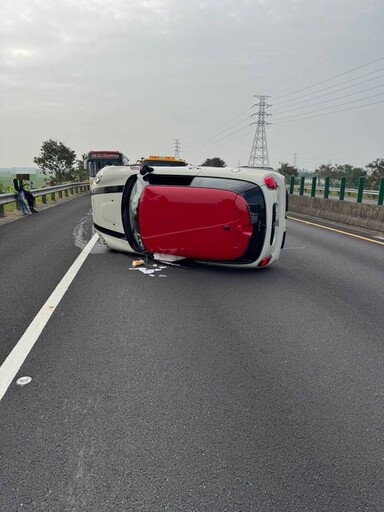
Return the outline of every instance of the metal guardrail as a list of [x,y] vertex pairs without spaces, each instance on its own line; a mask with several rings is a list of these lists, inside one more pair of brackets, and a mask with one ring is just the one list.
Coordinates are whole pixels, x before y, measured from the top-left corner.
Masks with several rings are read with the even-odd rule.
[[[35,189],[30,189],[34,197],[42,197],[42,203],[47,204],[48,200],[48,196],[51,196],[51,201],[56,201],[56,193],[60,199],[62,198],[64,192],[65,197],[69,197],[69,194],[74,195],[75,193],[84,192],[90,189],[90,182],[76,182],[78,183],[73,183]],[[7,193],[3,194],[0,194],[0,217],[5,217],[5,212],[4,205],[12,203],[16,203],[17,208],[20,209],[20,205],[16,195],[16,193]]]
[[[379,191],[375,190],[371,190],[365,189],[363,193],[367,196],[377,196],[379,195]],[[358,189],[345,189],[345,193],[348,194],[352,194],[357,195],[358,191]],[[329,190],[331,192],[336,192],[337,196],[339,194],[339,190],[341,190],[337,187],[330,187]],[[325,187],[323,186],[318,186],[316,190],[320,193],[318,194],[323,194]]]

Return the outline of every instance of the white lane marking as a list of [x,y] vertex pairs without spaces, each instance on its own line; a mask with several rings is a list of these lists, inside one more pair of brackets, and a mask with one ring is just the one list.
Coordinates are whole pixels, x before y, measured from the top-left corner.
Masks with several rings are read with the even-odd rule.
[[292,217],[288,216],[287,217],[288,219],[306,224],[314,226],[341,234],[356,238],[362,240],[377,244],[384,245],[384,242],[382,242],[358,235],[337,229],[326,226],[312,222]]
[[96,233],[91,239],[64,276],[41,309],[37,314],[16,345],[3,363],[0,368],[0,400],[2,399],[12,381],[16,375],[44,328],[55,309],[58,305],[98,239],[98,235]]

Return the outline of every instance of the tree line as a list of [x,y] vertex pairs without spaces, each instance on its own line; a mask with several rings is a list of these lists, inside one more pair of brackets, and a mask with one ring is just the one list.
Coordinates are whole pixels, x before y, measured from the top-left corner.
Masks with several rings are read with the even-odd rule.
[[[77,159],[74,151],[59,141],[52,139],[43,142],[41,147],[39,156],[34,157],[33,161],[39,168],[41,172],[47,176],[46,182],[53,185],[69,181],[83,181],[88,179],[87,173],[84,169],[84,161],[87,155],[83,154],[81,159]],[[226,165],[224,161],[218,157],[208,158],[203,162],[202,166],[225,167]]]
[[[331,186],[338,186],[342,177],[346,177],[346,185],[351,188],[358,188],[360,176],[366,178],[365,188],[374,190],[379,188],[380,181],[384,176],[384,158],[379,158],[367,164],[364,168],[358,167],[348,164],[337,165],[327,164],[320,165],[315,171],[311,172],[300,170],[295,166],[289,164],[282,161],[276,171],[282,174],[288,182],[291,177],[298,177],[305,176],[309,178],[315,176],[319,179],[319,183],[327,177],[329,177]],[[225,162],[218,157],[206,159],[201,166],[226,167]]]
[[[33,161],[39,168],[41,172],[47,176],[46,182],[51,185],[58,184],[69,181],[83,181],[88,179],[87,173],[84,168],[84,161],[87,155],[83,154],[81,159],[76,159],[76,152],[61,142],[54,139],[50,139],[43,142],[41,147],[39,156],[34,157]],[[205,166],[222,167],[226,166],[225,162],[218,157],[206,159],[201,165]]]
[[84,181],[88,179],[88,175],[84,167],[84,161],[87,154],[83,154],[81,159],[77,159],[75,152],[61,142],[54,139],[50,139],[43,142],[41,147],[39,156],[34,157],[33,161],[39,168],[42,173],[47,176],[46,180],[47,184],[53,185],[71,181]]
[[283,174],[287,181],[292,177],[306,176],[309,177],[316,176],[320,182],[328,176],[330,179],[331,186],[338,186],[342,177],[346,177],[346,185],[351,188],[357,188],[360,176],[366,178],[366,183],[365,188],[374,190],[379,188],[380,181],[384,176],[384,158],[378,158],[367,164],[365,168],[357,167],[347,164],[336,165],[328,164],[321,164],[316,170],[311,173],[306,171],[300,171],[294,166],[284,162],[280,163],[280,167],[276,169],[279,173]]

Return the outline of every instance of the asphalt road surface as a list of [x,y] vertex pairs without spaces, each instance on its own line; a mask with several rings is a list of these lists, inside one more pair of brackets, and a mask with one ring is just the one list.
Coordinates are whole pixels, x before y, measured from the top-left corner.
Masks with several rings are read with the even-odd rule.
[[[113,252],[96,243],[0,402],[0,510],[6,512],[23,511],[69,511],[73,512],[136,511],[374,512],[384,511],[384,245],[289,219],[287,244],[275,266],[259,271],[230,270],[199,265],[189,269],[147,266],[152,275],[132,268],[132,256]],[[0,227],[0,365],[4,361],[92,235],[89,196],[83,196],[40,213]],[[17,378],[29,375],[33,380],[23,387],[16,384]]]

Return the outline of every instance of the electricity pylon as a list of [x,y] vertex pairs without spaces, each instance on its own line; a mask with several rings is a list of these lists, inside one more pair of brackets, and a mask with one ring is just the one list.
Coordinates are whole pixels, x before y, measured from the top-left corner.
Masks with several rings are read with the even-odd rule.
[[266,109],[272,105],[266,103],[266,99],[270,96],[256,95],[255,97],[259,99],[259,103],[252,106],[255,107],[259,107],[258,113],[251,114],[253,116],[258,115],[257,123],[252,123],[251,125],[256,125],[256,130],[248,164],[249,167],[269,167],[269,163],[266,133],[265,129],[270,123],[266,122],[266,118],[272,114],[266,112]]
[[174,139],[174,152],[175,158],[180,159],[180,155],[181,147],[180,139]]

